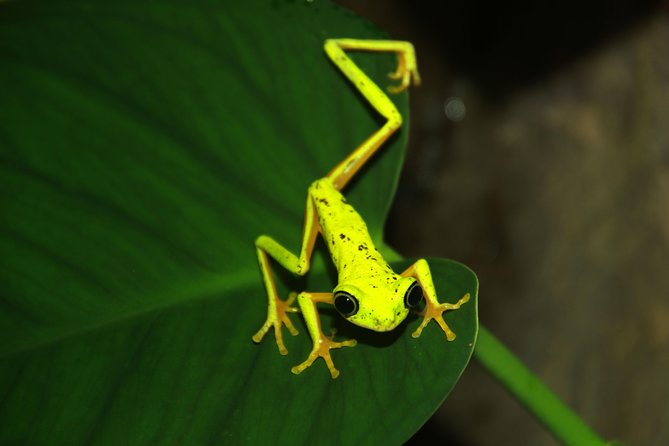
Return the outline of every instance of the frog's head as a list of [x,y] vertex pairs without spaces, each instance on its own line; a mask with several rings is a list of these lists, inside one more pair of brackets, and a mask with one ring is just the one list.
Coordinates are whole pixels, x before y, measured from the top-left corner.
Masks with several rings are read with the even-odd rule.
[[355,324],[364,328],[380,332],[390,331],[397,327],[406,317],[410,310],[419,306],[423,299],[423,291],[419,284],[414,278],[392,275],[379,280],[379,277],[371,277],[355,280],[350,280],[339,284],[334,291],[334,307],[343,317]]

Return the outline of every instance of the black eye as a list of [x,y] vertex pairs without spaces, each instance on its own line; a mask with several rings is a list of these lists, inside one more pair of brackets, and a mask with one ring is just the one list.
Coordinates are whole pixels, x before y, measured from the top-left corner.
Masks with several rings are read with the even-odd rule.
[[334,300],[334,304],[335,308],[342,316],[347,317],[352,316],[357,313],[359,307],[357,299],[353,296],[348,293],[343,291],[335,292]]
[[408,289],[404,297],[405,307],[411,309],[416,307],[422,302],[423,298],[423,291],[421,287],[417,281],[414,281],[412,285]]

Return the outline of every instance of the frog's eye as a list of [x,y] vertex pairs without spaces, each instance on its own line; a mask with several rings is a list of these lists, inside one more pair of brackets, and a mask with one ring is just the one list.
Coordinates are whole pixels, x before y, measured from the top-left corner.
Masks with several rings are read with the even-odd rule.
[[342,291],[337,291],[334,296],[334,305],[336,310],[343,316],[348,318],[352,316],[358,312],[359,306],[357,299],[349,293]]
[[405,307],[411,309],[416,307],[422,302],[423,298],[423,291],[421,287],[417,281],[414,281],[407,291],[406,291],[404,299]]

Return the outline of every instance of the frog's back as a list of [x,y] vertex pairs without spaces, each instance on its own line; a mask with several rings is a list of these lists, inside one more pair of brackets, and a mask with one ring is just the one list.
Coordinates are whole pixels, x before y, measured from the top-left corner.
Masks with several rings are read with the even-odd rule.
[[374,245],[364,220],[335,187],[329,178],[323,178],[313,182],[309,189],[309,193],[313,200],[318,215],[321,232],[331,254],[332,259],[340,275],[355,274],[354,268],[361,265],[365,265],[376,269],[376,267],[384,269],[388,268],[387,264]]

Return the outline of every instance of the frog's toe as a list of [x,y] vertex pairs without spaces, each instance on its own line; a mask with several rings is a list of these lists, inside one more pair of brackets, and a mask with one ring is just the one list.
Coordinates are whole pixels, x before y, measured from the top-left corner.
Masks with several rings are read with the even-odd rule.
[[296,374],[300,373],[312,365],[315,360],[319,357],[323,358],[328,368],[332,378],[335,379],[339,376],[340,372],[334,365],[333,361],[330,354],[330,350],[343,347],[352,347],[356,345],[357,341],[353,339],[340,342],[336,342],[324,336],[322,336],[319,343],[315,344],[313,349],[305,361],[291,369],[292,373]]

